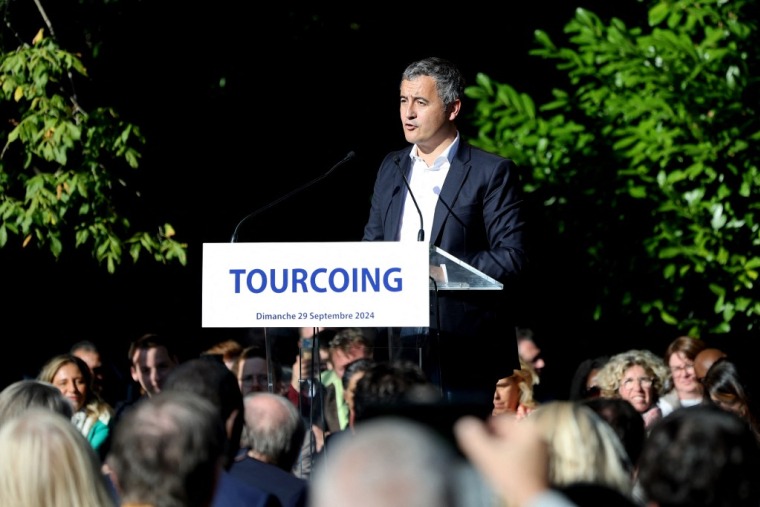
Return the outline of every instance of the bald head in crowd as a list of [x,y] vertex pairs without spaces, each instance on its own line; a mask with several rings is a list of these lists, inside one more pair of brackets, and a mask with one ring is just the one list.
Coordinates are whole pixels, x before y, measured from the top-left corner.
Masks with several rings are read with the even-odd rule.
[[716,348],[707,348],[696,354],[694,361],[694,367],[697,380],[705,379],[707,372],[714,362],[723,357],[727,357],[726,353]]
[[282,396],[264,392],[250,393],[244,398],[245,412],[245,423],[247,428],[250,448],[249,455],[258,460],[278,467],[288,472],[292,470],[298,457],[305,437],[306,431],[304,422],[295,406],[286,398]]

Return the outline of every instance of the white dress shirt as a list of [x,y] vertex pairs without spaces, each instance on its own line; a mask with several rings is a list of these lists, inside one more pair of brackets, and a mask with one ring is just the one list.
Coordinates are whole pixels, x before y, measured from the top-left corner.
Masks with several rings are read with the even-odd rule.
[[[435,160],[430,168],[418,154],[416,144],[410,152],[410,156],[412,163],[412,170],[409,178],[409,185],[420,209],[423,218],[424,240],[429,243],[435,210],[439,195],[450,167],[451,161],[455,157],[459,143],[459,132],[454,140]],[[417,241],[420,228],[420,217],[411,195],[408,191],[407,193],[402,214],[399,237],[399,241]]]

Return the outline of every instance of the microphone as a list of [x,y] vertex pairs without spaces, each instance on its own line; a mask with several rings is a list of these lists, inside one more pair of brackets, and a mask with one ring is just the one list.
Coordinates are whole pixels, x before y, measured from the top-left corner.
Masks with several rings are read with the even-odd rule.
[[394,162],[399,172],[402,177],[411,198],[416,208],[420,218],[420,228],[418,234],[417,240],[421,242],[424,241],[424,237],[423,216],[412,191],[409,183],[407,179],[400,166],[400,160],[398,156],[394,156]]
[[233,243],[237,242],[237,236],[238,230],[243,223],[269,208],[275,205],[299,192],[316,183],[329,175],[340,166],[351,160],[356,156],[354,151],[350,151],[345,157],[324,174],[307,183],[285,195],[248,215],[241,220],[236,226],[232,236],[231,241]]

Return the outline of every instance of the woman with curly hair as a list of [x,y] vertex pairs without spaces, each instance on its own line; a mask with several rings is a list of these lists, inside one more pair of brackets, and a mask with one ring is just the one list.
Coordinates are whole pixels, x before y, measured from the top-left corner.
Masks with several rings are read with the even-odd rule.
[[621,398],[629,402],[642,416],[647,428],[662,417],[662,413],[657,404],[659,398],[664,392],[665,383],[669,373],[662,358],[648,350],[640,350],[634,349],[612,356],[599,373],[598,381],[602,396],[609,398]]
[[59,389],[72,404],[74,411],[72,421],[76,427],[87,439],[100,458],[104,459],[110,441],[111,431],[111,423],[114,412],[111,406],[103,400],[92,387],[92,379],[89,368],[81,359],[69,354],[63,354],[51,358],[42,368],[37,379],[52,384]]

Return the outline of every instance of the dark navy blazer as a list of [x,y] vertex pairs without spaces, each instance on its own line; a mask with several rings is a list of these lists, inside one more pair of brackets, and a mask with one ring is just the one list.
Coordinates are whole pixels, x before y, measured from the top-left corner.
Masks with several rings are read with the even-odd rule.
[[[491,382],[487,390],[493,391],[497,379],[512,375],[511,369],[520,369],[514,329],[516,318],[511,300],[515,295],[515,282],[528,263],[523,240],[525,221],[523,203],[518,174],[512,161],[476,148],[461,140],[443,185],[435,211],[429,242],[505,285],[502,291],[448,290],[431,295],[431,332],[440,336],[440,358],[443,384],[454,389],[469,389]],[[410,150],[414,147],[410,146],[402,150],[389,153],[381,164],[375,183],[369,219],[365,227],[363,239],[367,241],[390,241],[397,240],[407,189],[394,160],[408,178],[411,172]]]

